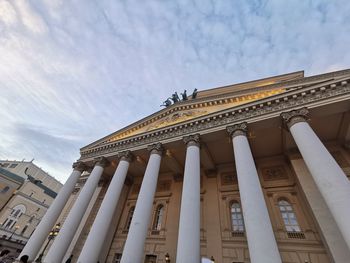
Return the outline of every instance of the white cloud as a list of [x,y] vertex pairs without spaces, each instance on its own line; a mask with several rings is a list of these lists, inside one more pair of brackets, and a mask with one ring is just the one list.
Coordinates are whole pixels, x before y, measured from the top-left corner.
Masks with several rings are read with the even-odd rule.
[[119,1],[103,0],[99,1],[25,0],[6,1],[0,0],[0,130],[0,158],[25,159],[33,158],[53,175],[64,181],[69,173],[72,162],[79,157],[79,148],[138,119],[156,111],[163,100],[176,90],[180,92],[186,88],[189,94],[194,88],[203,89],[304,69],[308,75],[349,67],[350,23],[348,17],[350,2],[344,0],[331,2],[325,0],[300,2],[271,0],[201,1]]

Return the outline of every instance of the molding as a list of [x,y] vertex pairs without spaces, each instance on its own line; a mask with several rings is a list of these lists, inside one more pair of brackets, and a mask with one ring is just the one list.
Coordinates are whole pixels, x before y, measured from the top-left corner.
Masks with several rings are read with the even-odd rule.
[[244,123],[236,124],[231,126],[227,126],[227,128],[226,129],[230,136],[233,138],[237,136],[247,136],[248,128],[247,122],[242,122]]
[[130,163],[134,160],[134,157],[131,151],[128,150],[126,151],[119,152],[117,155],[119,159],[120,157],[120,160],[126,161]]
[[183,139],[184,143],[188,146],[187,147],[191,146],[195,146],[200,147],[200,135],[198,134],[195,134],[191,135],[183,137]]
[[159,143],[157,143],[147,146],[148,151],[152,154],[156,154],[161,155],[163,154],[164,149],[161,143],[157,142]]
[[80,160],[91,160],[96,157],[105,155],[112,156],[116,152],[125,150],[144,149],[150,144],[162,141],[167,141],[167,142],[179,140],[183,137],[196,133],[200,134],[210,132],[213,130],[224,130],[229,125],[237,124],[245,121],[249,123],[270,118],[279,116],[283,112],[298,109],[302,106],[310,108],[334,102],[335,99],[342,100],[346,100],[350,98],[350,77],[348,77],[323,83],[312,85],[308,84],[297,89],[292,89],[280,94],[211,114],[179,124],[148,132],[122,140],[103,145],[81,150],[81,156]]
[[107,167],[110,163],[107,159],[108,158],[106,158],[102,156],[102,157],[95,158],[95,165],[101,166],[103,168]]
[[82,173],[84,171],[88,168],[87,167],[83,162],[78,162],[80,161],[73,163],[72,167],[73,169],[78,171]]
[[281,116],[284,122],[289,129],[295,124],[301,122],[307,122],[307,121],[309,118],[309,110],[305,107],[300,109],[299,109],[281,113]]

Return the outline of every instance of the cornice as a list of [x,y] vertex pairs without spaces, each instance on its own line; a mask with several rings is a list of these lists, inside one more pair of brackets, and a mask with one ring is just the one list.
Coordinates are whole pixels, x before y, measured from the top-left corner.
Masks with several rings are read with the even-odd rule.
[[225,130],[226,126],[244,122],[250,122],[278,116],[283,112],[298,109],[305,107],[311,108],[320,105],[332,102],[335,98],[344,100],[350,98],[350,75],[348,77],[310,86],[310,84],[301,85],[298,89],[293,89],[277,95],[238,106],[190,120],[185,122],[144,133],[121,140],[102,145],[89,149],[81,150],[81,160],[92,159],[99,156],[108,155],[120,151],[145,148],[149,145],[158,142],[166,142],[178,140],[185,136],[196,133],[206,133],[215,130]]

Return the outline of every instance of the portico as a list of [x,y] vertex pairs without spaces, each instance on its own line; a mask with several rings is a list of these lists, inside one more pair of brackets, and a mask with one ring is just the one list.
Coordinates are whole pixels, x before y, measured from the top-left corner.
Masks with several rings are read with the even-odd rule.
[[[213,257],[219,262],[277,262],[288,261],[295,253],[303,262],[340,262],[350,255],[350,208],[347,202],[350,198],[349,174],[350,158],[348,144],[350,140],[350,72],[343,72],[318,79],[301,79],[297,82],[291,78],[261,87],[260,82],[250,89],[240,86],[239,92],[222,90],[212,94],[199,92],[196,100],[180,103],[151,116],[128,128],[81,149],[80,161],[85,169],[75,169],[64,187],[66,198],[71,194],[81,172],[88,167],[92,170],[85,184],[74,193],[77,197],[71,209],[63,212],[66,216],[61,232],[50,248],[44,262],[57,263],[65,259],[68,247],[71,243],[99,182],[103,181],[105,191],[100,194],[100,203],[92,204],[96,209],[96,213],[90,216],[74,246],[73,254],[76,262],[111,262],[134,263],[151,262],[152,258],[165,263],[165,255],[169,253],[171,262],[184,263],[199,262],[201,256]],[[322,231],[322,224],[308,208],[313,202],[313,197],[303,193],[303,186],[295,174],[299,171],[293,165],[296,159],[304,160],[309,173],[336,223],[330,231]],[[34,234],[36,238],[28,243],[21,255],[28,254],[34,259],[40,248],[40,244],[55,223],[63,209],[62,204],[67,201],[63,197],[55,200],[49,221],[40,224]],[[115,218],[116,231],[108,232]],[[248,99],[243,104],[234,99],[239,97]],[[336,241],[334,233],[341,233],[342,237]],[[259,96],[259,87],[268,97]],[[306,251],[302,248],[306,246],[310,248]]]

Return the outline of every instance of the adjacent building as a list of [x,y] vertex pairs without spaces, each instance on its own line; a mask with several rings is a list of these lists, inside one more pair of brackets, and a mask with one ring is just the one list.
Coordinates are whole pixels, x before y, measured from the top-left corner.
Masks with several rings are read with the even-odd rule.
[[74,164],[72,173],[24,249],[21,255],[28,255],[32,261],[36,258],[55,223],[59,222],[63,225],[44,258],[45,263],[61,263],[73,254],[73,262],[88,263],[104,262],[123,263],[199,263],[201,257],[211,258],[220,263],[346,263],[350,260],[350,69],[313,76],[305,77],[302,71],[198,92],[120,130],[81,148],[81,158]]
[[0,160],[0,203],[1,207],[0,214],[0,233],[2,249],[10,249],[15,254],[20,252],[24,245],[28,240],[34,230],[41,220],[62,186],[60,182],[41,169],[32,162]]

